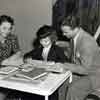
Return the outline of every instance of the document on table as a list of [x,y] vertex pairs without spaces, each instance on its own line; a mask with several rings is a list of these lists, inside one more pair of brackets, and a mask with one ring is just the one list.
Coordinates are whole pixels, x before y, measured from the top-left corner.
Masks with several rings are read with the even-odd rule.
[[0,74],[5,74],[5,75],[9,74],[18,70],[18,67],[12,66],[8,65],[10,66],[5,66],[0,68]]

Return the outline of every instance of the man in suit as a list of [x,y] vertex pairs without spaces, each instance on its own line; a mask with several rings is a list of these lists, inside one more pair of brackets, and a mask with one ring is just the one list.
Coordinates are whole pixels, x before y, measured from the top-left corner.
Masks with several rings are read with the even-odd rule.
[[99,47],[98,47],[96,42],[94,38],[91,36],[84,30],[80,26],[80,21],[78,17],[74,16],[71,15],[64,19],[64,21],[62,23],[61,28],[65,36],[66,36],[72,40],[73,40],[73,44],[72,57],[72,63],[66,63],[62,66],[66,69],[68,69],[72,71],[73,73],[73,81],[71,85],[70,85],[67,93],[66,100],[84,100],[85,97],[92,91],[97,88],[100,88],[100,58],[100,54]]

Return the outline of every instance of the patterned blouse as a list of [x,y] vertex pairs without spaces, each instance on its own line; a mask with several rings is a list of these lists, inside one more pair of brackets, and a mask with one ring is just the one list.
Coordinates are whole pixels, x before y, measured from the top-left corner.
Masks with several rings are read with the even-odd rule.
[[11,56],[17,52],[19,51],[19,45],[18,41],[17,36],[14,35],[14,34],[10,34],[6,37],[6,41],[5,39],[4,43],[1,43],[0,41],[0,63],[4,60]]

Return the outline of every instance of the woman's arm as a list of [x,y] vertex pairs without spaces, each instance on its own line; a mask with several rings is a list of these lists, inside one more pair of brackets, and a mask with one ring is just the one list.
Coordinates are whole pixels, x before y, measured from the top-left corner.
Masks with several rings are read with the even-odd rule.
[[23,60],[23,58],[20,51],[18,52],[6,59],[1,62],[1,65],[20,65],[24,63]]
[[19,45],[17,36],[13,35],[10,35],[8,38],[8,40],[11,42],[8,42],[12,44],[10,44],[11,46],[11,53],[8,58],[2,61],[1,64],[2,65],[9,65],[16,64],[18,62],[19,65],[19,60],[21,64],[22,62],[22,53],[21,53]]

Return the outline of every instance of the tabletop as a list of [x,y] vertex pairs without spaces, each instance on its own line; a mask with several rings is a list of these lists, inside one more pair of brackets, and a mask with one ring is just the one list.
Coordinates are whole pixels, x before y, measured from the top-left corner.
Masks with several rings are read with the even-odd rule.
[[20,79],[12,77],[3,79],[2,77],[4,76],[0,75],[0,87],[6,88],[13,89],[26,92],[40,95],[45,96],[47,95],[48,96],[52,94],[56,89],[64,83],[64,81],[68,79],[69,77],[69,82],[73,81],[72,80],[72,73],[70,71],[66,71],[66,72],[60,74],[56,73],[50,73],[43,78],[31,81],[23,79]]

